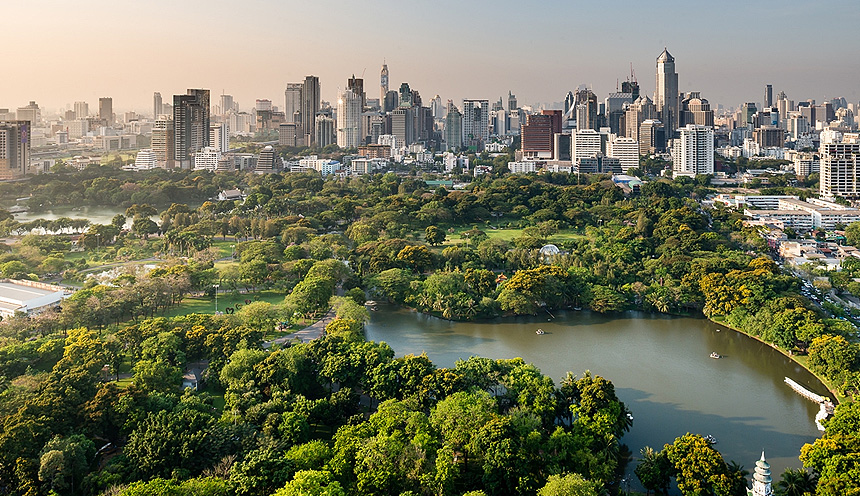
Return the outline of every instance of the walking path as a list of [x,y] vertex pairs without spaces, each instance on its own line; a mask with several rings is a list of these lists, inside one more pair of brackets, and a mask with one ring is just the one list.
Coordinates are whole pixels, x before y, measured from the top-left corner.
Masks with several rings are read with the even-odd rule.
[[324,334],[325,328],[335,317],[336,313],[333,307],[318,321],[300,330],[264,343],[263,347],[268,349],[276,344],[282,346],[290,342],[298,341],[305,343],[321,338]]

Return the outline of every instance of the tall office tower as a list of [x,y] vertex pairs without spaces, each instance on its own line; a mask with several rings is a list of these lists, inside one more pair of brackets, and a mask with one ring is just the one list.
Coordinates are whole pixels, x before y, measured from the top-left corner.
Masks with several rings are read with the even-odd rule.
[[411,144],[415,141],[414,136],[415,135],[413,109],[409,107],[400,107],[395,109],[391,113],[391,134],[395,136],[396,140],[397,146],[407,146]]
[[33,125],[41,123],[41,110],[35,101],[30,101],[27,106],[17,108],[16,115],[18,121],[29,121]]
[[752,123],[752,117],[757,111],[756,104],[751,102],[747,102],[742,104],[738,121],[739,121],[741,127],[746,127]]
[[820,195],[826,197],[842,197],[850,199],[860,198],[860,189],[858,189],[858,179],[860,179],[860,144],[843,142],[841,143],[828,143],[820,145]]
[[682,127],[688,124],[695,124],[709,126],[713,127],[714,123],[714,114],[707,99],[702,99],[699,92],[689,92],[681,102],[680,121],[680,126]]
[[634,139],[626,137],[617,137],[607,143],[607,151],[606,155],[610,157],[618,158],[620,162],[623,171],[626,173],[631,169],[639,166],[639,143]]
[[679,130],[679,137],[673,141],[672,153],[673,157],[673,169],[675,176],[685,175],[692,177],[701,174],[714,174],[714,132],[712,127],[689,124]]
[[631,72],[631,78],[621,83],[621,93],[627,93],[631,94],[631,99],[634,101],[639,98],[640,92],[640,88],[638,82],[635,77]]
[[222,93],[220,96],[220,111],[221,115],[225,115],[232,110],[234,110],[234,100],[232,95],[224,94]]
[[380,75],[380,103],[381,107],[385,108],[383,104],[389,91],[389,71],[386,63],[383,63]]
[[445,108],[442,103],[441,97],[437,94],[431,101],[431,105],[430,106],[432,115],[434,119],[443,119],[445,115]]
[[397,91],[390,90],[386,94],[385,100],[382,105],[382,111],[386,113],[392,111],[399,106],[399,95]]
[[279,132],[279,145],[293,147],[298,146],[301,142],[299,135],[301,132],[301,128],[294,122],[280,123],[278,130]]
[[174,129],[174,159],[178,167],[185,169],[190,169],[193,163],[193,154],[205,147],[209,146],[210,112],[210,91],[205,89],[189,89],[185,95],[174,95],[173,101]]
[[567,116],[570,114],[571,110],[575,105],[575,97],[573,93],[569,91],[564,100],[564,115]]
[[405,82],[401,84],[398,93],[398,107],[403,108],[410,108],[416,105],[413,99],[414,93],[410,88],[408,83]]
[[331,117],[321,114],[316,116],[315,121],[315,128],[314,133],[316,146],[320,148],[336,143],[336,139],[334,125],[334,121]]
[[154,92],[153,99],[153,120],[157,120],[159,116],[163,113],[163,104],[162,97],[160,92]]
[[624,136],[633,138],[641,143],[640,134],[640,127],[644,121],[657,118],[657,109],[649,97],[645,96],[641,96],[628,107],[625,113],[625,129]]
[[521,127],[521,149],[525,158],[543,158],[547,159],[552,157],[554,152],[554,135],[553,114],[530,114],[526,116],[526,121]]
[[461,113],[451,100],[449,100],[447,106],[447,115],[445,119],[445,140],[448,150],[452,150],[461,148],[463,144],[463,136],[462,132],[463,128],[463,117]]
[[30,133],[31,125],[30,121],[14,120],[0,121],[0,179],[15,179],[25,175],[29,172],[30,156]]
[[112,102],[112,97],[103,97],[99,99],[99,118],[105,125],[109,126],[114,124],[114,120]]
[[210,127],[210,145],[222,153],[225,153],[229,151],[229,132],[228,125],[225,121],[225,123],[212,124]]
[[339,98],[337,104],[337,143],[340,148],[350,148],[357,147],[362,144],[361,122],[362,106],[362,96],[351,89],[347,89]]
[[88,109],[88,104],[82,101],[78,101],[74,103],[74,109],[75,119],[83,119],[87,118],[89,114]]
[[781,91],[777,97],[777,108],[781,121],[779,126],[786,130],[789,117],[789,112],[795,111],[794,104],[793,100],[789,100],[784,92]]
[[596,130],[590,129],[584,129],[575,131],[571,139],[571,159],[576,164],[580,159],[593,157],[601,154],[601,135]]
[[284,110],[286,122],[301,123],[302,95],[302,89],[304,85],[301,83],[288,83],[285,92],[285,105]]
[[676,129],[679,128],[679,100],[678,75],[675,70],[675,64],[674,57],[665,49],[657,59],[656,84],[654,103],[658,113],[666,129],[666,140],[671,139],[674,135]]
[[597,129],[597,121],[598,107],[596,95],[591,90],[581,86],[577,91],[575,97],[577,130],[588,129]]
[[509,91],[508,100],[508,111],[509,113],[513,113],[519,108],[517,103],[517,99],[515,95],[513,95],[511,91]]
[[163,168],[172,168],[174,165],[174,122],[165,116],[161,116],[164,118],[159,118],[154,122],[151,140],[151,147],[155,157],[156,166]]
[[666,142],[665,135],[665,130],[661,121],[653,119],[646,119],[639,127],[639,154],[645,156],[664,151]]
[[354,95],[360,98],[360,111],[363,111],[366,105],[366,95],[363,86],[363,79],[359,78],[356,78],[354,73],[351,78],[347,82],[347,89],[353,91]]
[[465,144],[471,146],[473,141],[487,142],[489,138],[489,101],[484,99],[464,99],[464,109],[463,113],[464,117],[463,132]]
[[764,98],[764,107],[771,107],[773,104],[773,90],[771,84],[767,84],[765,87]]
[[304,81],[302,88],[301,115],[302,117],[301,121],[304,136],[305,134],[304,144],[310,146],[315,143],[316,117],[320,109],[320,85],[318,76],[307,76]]

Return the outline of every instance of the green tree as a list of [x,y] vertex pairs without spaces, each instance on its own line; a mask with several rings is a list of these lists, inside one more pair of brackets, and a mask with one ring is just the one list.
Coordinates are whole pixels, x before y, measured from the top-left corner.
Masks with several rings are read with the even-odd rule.
[[425,241],[432,246],[436,246],[444,243],[447,237],[445,231],[436,226],[432,225],[425,228]]
[[806,470],[788,468],[783,473],[775,491],[778,496],[801,496],[814,494],[816,486],[816,478]]
[[568,474],[563,476],[559,475],[550,475],[545,485],[537,491],[538,496],[596,496],[600,493],[597,485],[586,480],[580,474]]

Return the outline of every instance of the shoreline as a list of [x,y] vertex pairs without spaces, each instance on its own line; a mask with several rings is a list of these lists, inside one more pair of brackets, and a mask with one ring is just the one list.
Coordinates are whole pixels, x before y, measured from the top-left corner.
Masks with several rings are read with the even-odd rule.
[[825,389],[830,395],[830,399],[836,406],[841,402],[840,395],[832,388],[829,382],[814,372],[805,364],[797,360],[795,356],[789,353],[775,345],[725,323],[713,319],[709,317],[703,317],[708,321],[725,328],[734,331],[766,345],[782,354],[788,358],[794,363],[798,365],[808,372],[820,382]]

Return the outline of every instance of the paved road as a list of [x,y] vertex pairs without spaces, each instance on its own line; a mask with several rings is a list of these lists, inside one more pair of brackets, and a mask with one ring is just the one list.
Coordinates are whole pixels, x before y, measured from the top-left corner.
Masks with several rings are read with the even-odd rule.
[[330,309],[320,320],[303,329],[279,338],[264,343],[263,348],[270,348],[275,344],[282,346],[287,343],[297,340],[303,343],[306,343],[321,338],[324,334],[326,325],[335,318],[335,309]]

